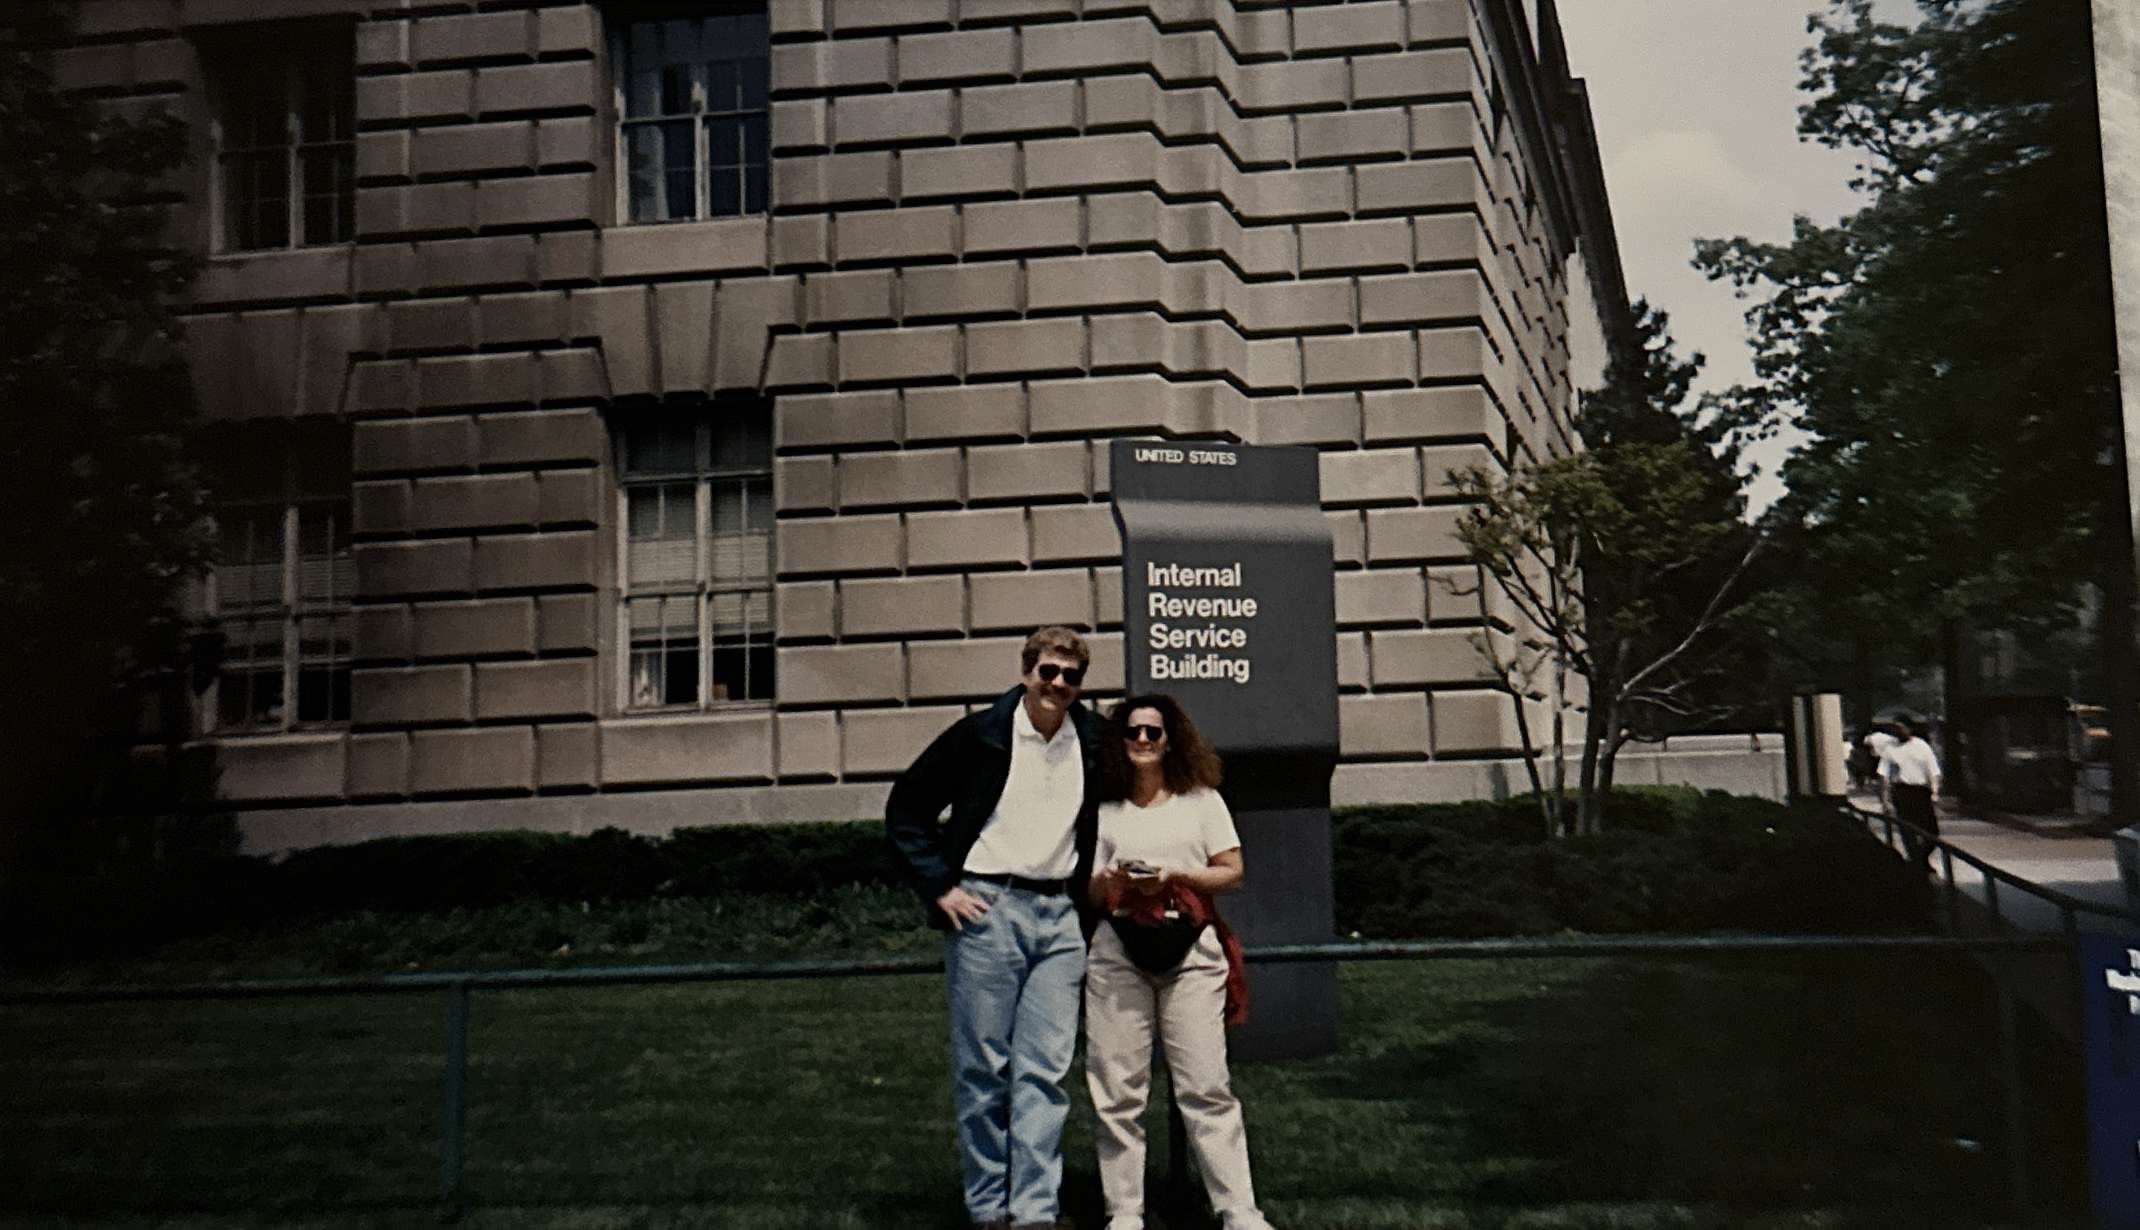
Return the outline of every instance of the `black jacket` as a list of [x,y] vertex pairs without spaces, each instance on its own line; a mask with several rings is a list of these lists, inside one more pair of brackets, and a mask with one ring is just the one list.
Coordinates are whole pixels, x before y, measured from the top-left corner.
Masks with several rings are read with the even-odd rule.
[[[908,882],[921,899],[932,927],[949,930],[949,921],[934,901],[960,881],[966,856],[998,804],[1010,767],[1014,715],[1026,692],[1022,685],[1011,688],[988,709],[967,715],[941,733],[894,784],[886,805],[886,834]],[[1082,912],[1096,844],[1098,792],[1098,721],[1080,701],[1066,714],[1079,740],[1084,768],[1084,798],[1075,822],[1076,867],[1068,886]],[[950,809],[948,821],[938,822],[946,807]]]

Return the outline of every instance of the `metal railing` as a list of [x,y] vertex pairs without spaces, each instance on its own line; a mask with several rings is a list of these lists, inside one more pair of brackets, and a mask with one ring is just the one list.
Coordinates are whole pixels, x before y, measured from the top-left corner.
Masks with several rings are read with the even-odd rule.
[[[373,995],[443,994],[445,1010],[444,1075],[441,1106],[439,1199],[441,1221],[456,1220],[464,1207],[470,999],[474,992],[701,983],[767,982],[876,976],[941,975],[940,957],[918,956],[859,960],[811,960],[392,974],[368,977],[236,981],[201,984],[0,990],[0,1007]],[[1297,963],[1710,956],[1725,954],[1894,953],[1909,954],[2037,954],[2066,952],[2070,943],[2064,936],[2021,934],[1967,937],[1945,935],[1651,936],[1354,942],[1268,946],[1247,950],[1251,963]],[[2002,995],[2001,1032],[2006,1127],[2012,1141],[2022,1140],[2022,1089],[2009,1009]],[[2010,1147],[2014,1199],[2026,1208],[2030,1188],[2025,1147]],[[1170,1120],[1172,1183],[1185,1179],[1181,1130]]]
[[2057,910],[2060,934],[2070,938],[2078,935],[2081,914],[2117,920],[2140,929],[2140,911],[2082,899],[2061,891],[2035,883],[1972,854],[1930,832],[1885,813],[1869,811],[1846,801],[1839,805],[1846,814],[1881,827],[1884,844],[1908,858],[1915,858],[1919,848],[1939,855],[1942,908],[1949,933],[1961,931],[1960,902],[1962,890],[1954,875],[1957,860],[1975,870],[1981,878],[1985,906],[1997,924],[2010,929],[2018,925],[2006,916],[1999,893],[2002,882],[2019,893],[2036,898]]

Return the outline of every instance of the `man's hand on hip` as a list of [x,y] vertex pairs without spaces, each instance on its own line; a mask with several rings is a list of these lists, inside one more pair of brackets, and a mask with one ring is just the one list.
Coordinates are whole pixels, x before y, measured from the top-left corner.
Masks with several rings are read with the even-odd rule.
[[955,886],[936,899],[936,905],[950,918],[953,930],[962,930],[966,923],[977,922],[989,912],[990,906],[986,901]]

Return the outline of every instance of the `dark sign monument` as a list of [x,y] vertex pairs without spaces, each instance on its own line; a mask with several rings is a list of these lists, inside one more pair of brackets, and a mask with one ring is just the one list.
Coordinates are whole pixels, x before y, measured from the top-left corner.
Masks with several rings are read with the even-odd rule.
[[[1337,753],[1337,698],[1332,541],[1320,502],[1317,453],[1312,449],[1244,446],[1220,443],[1117,440],[1110,453],[1114,512],[1123,537],[1124,649],[1129,690],[1169,692],[1180,699],[1226,760],[1225,796],[1235,816],[1248,868],[1247,888],[1221,903],[1229,922],[1249,946],[1328,941],[1333,935],[1329,806],[1331,774]],[[1336,1046],[1336,972],[1329,964],[1261,965],[1254,974],[1252,1020],[1234,1036],[1234,1052],[1252,1057],[1296,1057],[1326,1053]]]

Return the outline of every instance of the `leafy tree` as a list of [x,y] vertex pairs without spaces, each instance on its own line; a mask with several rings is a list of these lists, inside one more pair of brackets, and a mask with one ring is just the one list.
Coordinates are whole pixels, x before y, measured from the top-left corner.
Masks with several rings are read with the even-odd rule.
[[1759,381],[1713,398],[1710,409],[1739,443],[1791,426],[1806,437],[1780,471],[1788,492],[1774,511],[1780,539],[1793,546],[1799,582],[1778,613],[1787,638],[1808,658],[1898,656],[1922,663],[1934,657],[1941,629],[1962,621],[2027,630],[2069,625],[2080,588],[2122,544],[2105,535],[2121,506],[2114,341],[2088,5],[2067,0],[1920,0],[1913,25],[1876,20],[1871,0],[1836,0],[1808,22],[1816,41],[1802,56],[1800,135],[1859,158],[1853,183],[1868,203],[1830,227],[1800,216],[1787,243],[1710,239],[1696,243],[1696,265],[1751,298],[1748,319]]
[[14,419],[0,438],[0,523],[9,530],[4,586],[0,586],[0,640],[12,655],[7,706],[0,721],[0,843],[0,854],[20,853],[24,820],[81,800],[88,739],[125,723],[139,705],[131,685],[144,669],[167,658],[177,634],[169,612],[175,585],[200,559],[203,546],[201,493],[185,454],[192,393],[179,360],[170,305],[188,283],[189,261],[167,243],[158,187],[185,156],[182,125],[167,116],[125,121],[55,87],[47,56],[68,35],[68,9],[53,0],[15,0],[0,18],[0,270],[0,402]]

